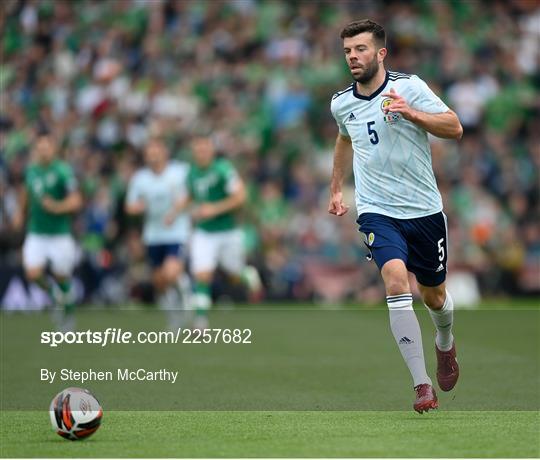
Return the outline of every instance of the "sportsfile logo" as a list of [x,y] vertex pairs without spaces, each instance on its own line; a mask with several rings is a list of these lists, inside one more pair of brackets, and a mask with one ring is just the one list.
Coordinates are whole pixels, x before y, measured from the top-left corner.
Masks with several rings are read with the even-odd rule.
[[52,347],[57,347],[64,344],[68,345],[77,344],[91,344],[103,347],[114,344],[214,344],[218,343],[229,344],[251,344],[252,330],[248,328],[243,329],[237,328],[210,328],[202,330],[186,329],[179,328],[175,331],[145,331],[133,332],[124,330],[120,328],[108,328],[103,331],[93,331],[89,330],[73,332],[45,331],[41,332],[40,343]]
[[[133,333],[129,331],[124,331],[120,328],[108,328],[104,331],[90,331],[92,330],[74,332],[44,331],[41,334],[41,344],[49,345],[51,347],[57,347],[62,344],[97,344],[103,347],[109,344],[123,344],[136,343],[133,339]],[[164,339],[165,337],[156,336],[156,340]]]

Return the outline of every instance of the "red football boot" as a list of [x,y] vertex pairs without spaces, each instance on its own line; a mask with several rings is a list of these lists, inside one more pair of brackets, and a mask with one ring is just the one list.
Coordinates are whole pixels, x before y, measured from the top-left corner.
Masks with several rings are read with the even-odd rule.
[[414,410],[419,413],[427,412],[431,409],[438,409],[438,402],[437,397],[435,391],[431,385],[427,384],[420,384],[415,387],[416,395],[416,400],[413,406]]
[[436,345],[437,367],[437,381],[442,391],[449,391],[453,389],[457,382],[459,375],[459,368],[456,357],[455,343],[453,342],[452,347],[449,351],[440,351]]

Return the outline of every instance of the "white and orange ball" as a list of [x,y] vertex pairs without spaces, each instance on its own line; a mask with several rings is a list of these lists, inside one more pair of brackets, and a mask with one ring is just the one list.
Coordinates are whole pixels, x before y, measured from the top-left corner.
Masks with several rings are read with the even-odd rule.
[[97,400],[88,390],[75,387],[70,387],[62,391],[55,396],[52,401],[49,410],[51,422],[54,430],[61,436],[67,439],[74,440],[80,440],[88,437],[97,431],[101,423],[103,415],[103,411],[101,406]]

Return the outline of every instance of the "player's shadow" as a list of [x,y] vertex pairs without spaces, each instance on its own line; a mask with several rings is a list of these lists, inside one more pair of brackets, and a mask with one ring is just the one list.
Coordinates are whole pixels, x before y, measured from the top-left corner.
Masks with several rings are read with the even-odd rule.
[[49,439],[51,438],[43,439],[29,440],[25,440],[25,444],[40,444],[44,443],[51,444],[57,444],[64,443],[70,445],[80,446],[97,442],[101,444],[105,444],[109,443],[110,444],[117,443],[117,441],[109,440],[95,439],[79,440],[73,441],[59,437],[58,439]]
[[444,421],[449,421],[454,420],[459,421],[463,421],[463,412],[467,412],[462,410],[458,411],[454,411],[450,410],[440,411],[435,410],[425,414],[418,414],[412,413],[405,419],[409,420],[420,421],[420,423],[433,421],[435,417],[440,417],[444,418]]

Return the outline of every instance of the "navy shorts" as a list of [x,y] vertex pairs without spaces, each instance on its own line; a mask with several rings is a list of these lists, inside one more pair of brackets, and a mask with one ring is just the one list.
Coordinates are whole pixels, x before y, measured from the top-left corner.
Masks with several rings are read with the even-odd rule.
[[392,259],[399,259],[403,260],[408,270],[415,274],[417,281],[421,284],[427,286],[437,286],[445,281],[447,270],[447,233],[446,216],[440,212],[429,216],[412,219],[398,219],[375,213],[363,213],[357,220],[360,230],[365,236],[365,243],[370,251],[368,260],[374,259],[380,270],[386,262]]
[[175,243],[171,243],[167,244],[154,244],[146,246],[148,258],[152,267],[156,268],[162,265],[166,258],[170,256],[182,259],[184,258],[184,248],[183,244]]

